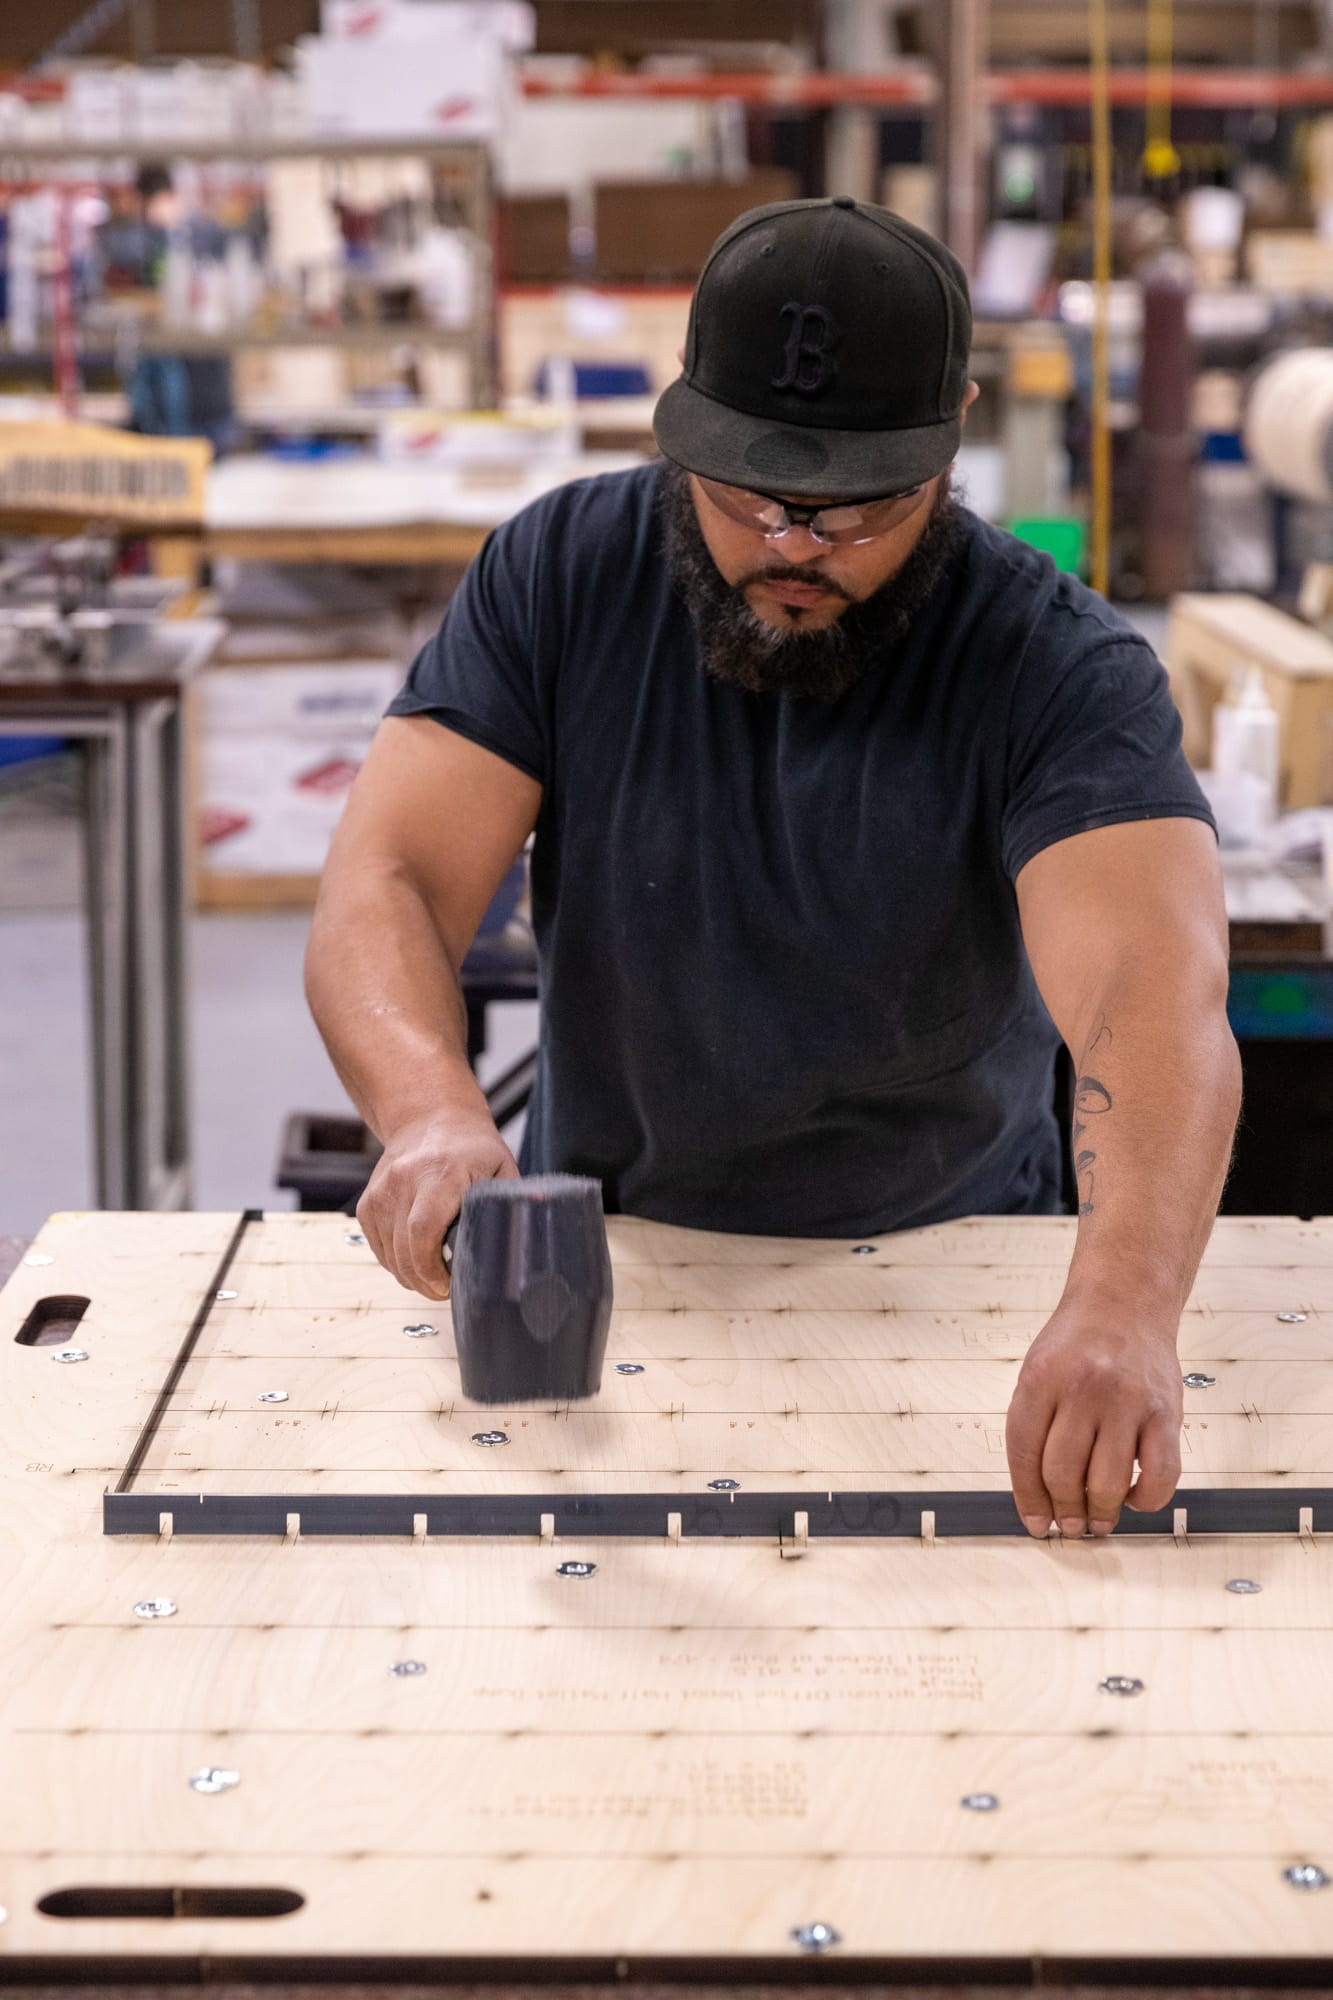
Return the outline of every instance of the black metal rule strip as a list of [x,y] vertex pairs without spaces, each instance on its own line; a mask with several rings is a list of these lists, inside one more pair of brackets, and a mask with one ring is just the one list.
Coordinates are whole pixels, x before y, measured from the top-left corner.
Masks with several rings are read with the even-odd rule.
[[264,1220],[262,1209],[247,1209],[243,1213],[205,1292],[183,1341],[113,1492],[104,1496],[104,1501],[127,1495],[142,1466],[183,1373],[194,1352],[218,1293],[222,1288],[247,1230],[252,1223]]
[[[923,1533],[923,1514],[932,1514],[936,1538],[1025,1536],[1011,1493],[952,1491],[793,1493],[536,1495],[532,1494],[396,1495],[285,1494],[261,1495],[130,1493],[121,1488],[104,1496],[103,1530],[108,1535],[158,1535],[161,1515],[171,1516],[173,1534],[282,1536],[290,1516],[298,1515],[301,1536],[411,1536],[423,1517],[427,1536],[540,1536],[543,1516],[552,1517],[556,1535],[573,1538],[665,1537],[670,1516],[679,1516],[682,1537],[794,1538],[800,1513],[812,1538],[917,1538]],[[1189,1535],[1298,1535],[1306,1509],[1312,1530],[1333,1534],[1333,1488],[1201,1488],[1179,1493],[1170,1507],[1155,1513],[1124,1513],[1117,1535],[1172,1535],[1181,1509]]]

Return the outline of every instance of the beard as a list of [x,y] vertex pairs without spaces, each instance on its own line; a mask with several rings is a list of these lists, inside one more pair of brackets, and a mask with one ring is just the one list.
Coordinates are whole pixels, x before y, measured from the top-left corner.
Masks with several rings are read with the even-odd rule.
[[[775,564],[730,585],[718,570],[701,529],[687,471],[669,462],[663,467],[660,506],[671,576],[694,622],[705,667],[712,676],[755,694],[777,693],[835,702],[892,654],[936,592],[966,539],[966,512],[947,473],[939,487],[926,529],[903,565],[871,597],[856,601],[815,566]],[[814,584],[844,598],[848,607],[834,624],[817,630],[773,627],[752,611],[744,592],[762,577],[772,581]]]

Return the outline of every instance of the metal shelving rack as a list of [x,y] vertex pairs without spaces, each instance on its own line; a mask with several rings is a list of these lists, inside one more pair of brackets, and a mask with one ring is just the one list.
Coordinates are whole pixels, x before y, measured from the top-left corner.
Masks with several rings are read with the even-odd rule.
[[[96,166],[110,162],[141,163],[241,164],[315,158],[331,164],[359,159],[416,158],[427,160],[441,177],[474,244],[475,306],[468,326],[457,330],[407,322],[372,322],[331,326],[319,323],[237,326],[212,334],[129,324],[86,328],[81,345],[96,352],[99,339],[107,351],[126,339],[140,352],[223,353],[238,349],[326,345],[350,350],[410,346],[464,351],[469,361],[470,398],[473,408],[493,407],[498,393],[495,257],[495,209],[490,149],[484,142],[313,137],[264,140],[128,142],[0,141],[0,182],[31,177],[33,168]],[[14,353],[0,339],[0,356]]]

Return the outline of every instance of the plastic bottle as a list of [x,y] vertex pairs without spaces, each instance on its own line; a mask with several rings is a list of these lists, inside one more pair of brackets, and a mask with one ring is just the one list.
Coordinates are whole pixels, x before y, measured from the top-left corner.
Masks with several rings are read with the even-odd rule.
[[1265,817],[1271,821],[1277,810],[1280,762],[1279,719],[1266,694],[1262,671],[1254,665],[1239,673],[1227,702],[1220,704],[1213,714],[1213,770],[1220,779],[1234,779],[1246,774],[1261,781],[1264,787]]

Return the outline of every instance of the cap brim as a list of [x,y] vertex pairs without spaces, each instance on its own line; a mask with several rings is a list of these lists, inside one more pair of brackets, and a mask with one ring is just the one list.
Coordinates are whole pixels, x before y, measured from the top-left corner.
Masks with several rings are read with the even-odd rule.
[[871,499],[932,479],[944,471],[957,455],[963,433],[960,418],[932,425],[887,431],[833,430],[778,424],[731,409],[696,390],[681,377],[660,396],[654,415],[654,433],[663,454],[689,471],[731,485],[798,498],[841,500]]

